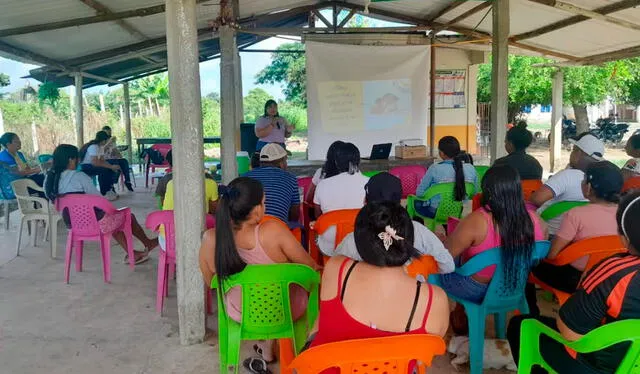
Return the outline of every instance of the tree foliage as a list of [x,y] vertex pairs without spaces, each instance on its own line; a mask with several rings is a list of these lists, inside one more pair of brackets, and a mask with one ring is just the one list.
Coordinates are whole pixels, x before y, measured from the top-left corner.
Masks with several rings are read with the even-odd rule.
[[[306,58],[304,54],[300,53],[273,53],[271,63],[256,75],[256,83],[261,84],[267,83],[272,84],[280,83],[284,85],[283,94],[284,92],[287,101],[306,107]],[[300,43],[289,43],[280,45],[276,50],[303,50],[304,46]]]
[[272,96],[262,88],[254,88],[248,92],[247,96],[245,96],[243,101],[244,111],[244,119],[246,122],[253,123],[261,116],[264,114],[264,106],[267,100],[272,99]]

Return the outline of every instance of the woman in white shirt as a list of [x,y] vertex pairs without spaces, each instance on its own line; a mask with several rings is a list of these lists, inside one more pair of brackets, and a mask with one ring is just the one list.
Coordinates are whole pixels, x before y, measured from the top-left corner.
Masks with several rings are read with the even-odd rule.
[[91,177],[98,176],[98,180],[100,188],[100,193],[108,199],[112,201],[118,198],[113,186],[117,183],[120,169],[119,165],[110,165],[104,158],[104,147],[109,139],[109,135],[104,131],[97,132],[94,140],[84,145],[80,151],[81,166],[81,170]]
[[332,177],[339,174],[337,163],[337,159],[338,151],[341,146],[345,144],[343,141],[339,140],[332,143],[328,149],[326,157],[325,162],[322,168],[318,168],[314,174],[312,178],[312,182],[307,192],[305,197],[305,201],[313,201],[314,196],[317,185],[319,184],[321,180]]
[[[52,201],[66,194],[86,194],[99,195],[98,191],[87,174],[77,170],[79,152],[76,146],[65,144],[61,144],[54,150],[53,157],[53,165],[47,174],[44,184],[45,194]],[[137,264],[147,261],[149,259],[148,252],[158,246],[158,238],[152,239],[148,237],[138,222],[135,216],[131,214],[131,226],[133,235],[144,245],[146,251],[134,251],[135,260]],[[105,216],[103,211],[97,209],[95,213],[101,228],[106,231],[110,231],[113,226],[118,227],[122,225],[122,220],[125,219],[124,215],[116,214]],[[126,247],[126,241],[123,232],[117,232],[112,235],[124,250]],[[70,227],[69,215],[62,211],[63,219],[68,227]]]

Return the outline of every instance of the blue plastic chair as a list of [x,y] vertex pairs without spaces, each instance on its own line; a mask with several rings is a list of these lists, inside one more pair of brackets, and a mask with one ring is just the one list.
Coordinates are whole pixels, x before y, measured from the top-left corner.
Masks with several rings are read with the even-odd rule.
[[[508,311],[518,310],[524,314],[528,314],[529,308],[524,293],[526,283],[531,267],[546,257],[550,248],[550,241],[540,241],[535,243],[532,260],[528,267],[523,267],[519,278],[513,288],[509,287],[505,284],[504,270],[501,258],[501,247],[494,247],[473,257],[461,267],[456,269],[456,273],[465,276],[470,276],[492,265],[496,265],[495,273],[488,287],[487,292],[482,303],[478,304],[449,295],[450,298],[463,305],[467,314],[469,323],[470,353],[470,362],[471,374],[481,374],[483,370],[484,337],[486,316],[490,314],[494,315],[496,334],[499,339],[504,339],[506,334],[506,315]],[[433,275],[428,279],[432,284],[441,285],[441,279],[439,275]]]
[[11,182],[17,179],[20,179],[21,177],[11,174],[9,168],[6,164],[0,163],[0,202],[2,205],[2,211],[5,217],[5,229],[8,230],[9,228],[9,216],[11,207],[17,209],[17,200],[14,192],[11,186]]

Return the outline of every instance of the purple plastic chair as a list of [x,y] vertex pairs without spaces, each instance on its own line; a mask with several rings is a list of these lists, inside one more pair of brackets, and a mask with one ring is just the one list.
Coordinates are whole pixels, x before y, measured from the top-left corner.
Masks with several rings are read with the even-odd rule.
[[419,165],[412,165],[410,166],[397,166],[391,169],[389,173],[397,177],[401,180],[402,188],[402,198],[407,198],[408,195],[415,195],[417,188],[425,174],[426,174],[427,168],[423,166]]
[[[72,194],[56,199],[56,209],[62,213],[65,209],[68,211],[71,227],[68,234],[65,259],[65,282],[69,283],[70,266],[73,249],[76,248],[76,271],[82,272],[83,241],[99,241],[100,243],[103,266],[104,280],[107,284],[111,282],[110,252],[111,246],[110,242],[113,233],[121,231],[125,234],[130,269],[134,269],[135,263],[131,224],[131,212],[129,208],[115,209],[109,201],[100,196],[85,194]],[[122,212],[125,218],[121,225],[108,232],[102,230],[95,213],[95,208],[102,210],[105,218],[111,215]]]

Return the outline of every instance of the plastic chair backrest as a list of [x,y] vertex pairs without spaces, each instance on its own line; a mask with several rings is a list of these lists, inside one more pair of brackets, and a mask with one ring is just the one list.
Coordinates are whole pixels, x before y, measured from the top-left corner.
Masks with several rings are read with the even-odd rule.
[[640,189],[640,176],[635,176],[637,177],[632,177],[627,179],[624,183],[622,188],[621,193],[625,193],[631,190],[636,189]]
[[567,265],[585,256],[590,256],[585,268],[585,272],[589,270],[598,263],[604,259],[618,253],[626,252],[627,249],[622,242],[619,235],[610,235],[590,238],[578,241],[571,244],[565,248],[552,260],[547,260],[551,263],[558,266]]
[[0,163],[0,200],[13,200],[16,198],[13,190],[11,186],[11,182],[20,178],[10,173],[9,167],[2,163]]
[[530,270],[533,265],[546,257],[550,248],[550,243],[547,241],[537,241],[532,250],[531,263],[520,268],[520,274],[514,283],[506,284],[504,265],[501,254],[501,247],[495,247],[478,254],[474,256],[460,268],[455,272],[464,276],[470,276],[490,266],[495,265],[496,269],[491,280],[482,304],[485,309],[489,311],[500,311],[517,309],[521,305],[523,298],[523,294]]
[[150,147],[155,150],[156,150],[161,153],[164,159],[163,163],[161,164],[156,164],[150,163],[153,165],[158,166],[162,165],[163,166],[169,166],[169,164],[167,160],[166,159],[167,153],[172,149],[172,145],[170,144],[154,144]]
[[[35,196],[31,196],[29,193],[29,187],[33,190],[43,192],[43,189],[32,180],[27,178],[23,178],[12,181],[11,185],[18,201],[19,210],[23,214],[48,214],[48,208],[49,202],[43,198]],[[38,202],[38,206],[34,206],[34,202]]]
[[43,164],[47,162],[53,158],[53,155],[49,154],[41,154],[38,156],[38,160],[39,164]]
[[[454,193],[455,183],[442,183],[431,186],[422,198],[426,200],[429,200],[437,195],[441,198],[436,211],[435,222],[446,222],[449,217],[460,217],[463,207],[463,201],[455,201]],[[472,197],[475,191],[475,187],[473,183],[466,182],[465,186],[467,197]]]
[[314,227],[314,231],[321,235],[331,226],[336,226],[335,244],[336,248],[344,238],[345,236],[354,231],[356,217],[360,210],[358,209],[346,209],[344,210],[338,210],[325,213],[318,217]]
[[302,188],[303,190],[303,196],[306,203],[307,198],[312,198],[307,196],[308,191],[310,187],[312,184],[312,177],[298,177],[297,179],[298,183],[298,187]]
[[589,203],[586,201],[561,201],[553,204],[547,207],[540,215],[544,221],[548,221],[561,215],[576,207],[587,205]]
[[426,281],[431,274],[438,274],[438,265],[433,256],[429,255],[423,255],[418,258],[412,260],[410,264],[406,268],[407,274],[412,278],[418,278],[419,275]]
[[531,179],[529,180],[522,180],[521,183],[525,200],[529,200],[529,199],[533,193],[534,192],[541,188],[543,184],[541,180]]
[[150,213],[147,217],[144,225],[157,233],[162,225],[164,227],[164,231],[166,247],[165,248],[167,257],[176,258],[175,243],[175,231],[174,214],[173,210],[158,210]]
[[475,165],[474,167],[476,170],[477,175],[478,185],[481,185],[484,176],[490,167],[491,166],[481,165]]
[[100,196],[87,194],[69,194],[56,199],[56,209],[61,212],[67,208],[72,229],[75,235],[82,236],[97,236],[101,234],[100,227],[95,212],[95,208],[102,210],[107,215],[112,214],[116,211],[112,204],[106,199]]
[[401,180],[402,188],[402,197],[405,198],[411,194],[415,194],[418,186],[426,173],[427,169],[426,167],[419,165],[412,165],[408,166],[397,166],[390,169],[389,173],[397,177]]
[[361,173],[365,176],[370,178],[371,177],[380,173],[382,172],[380,171],[362,171]]
[[424,373],[424,367],[431,366],[432,360],[435,355],[441,355],[445,353],[446,346],[444,341],[441,337],[434,335],[420,334],[422,335],[401,335],[378,338],[349,340],[330,343],[310,348],[297,356],[289,366],[289,369],[295,369],[298,374],[316,374],[330,368],[338,368],[341,374],[407,374],[411,363],[417,362],[421,366],[417,372]]
[[530,373],[534,365],[539,365],[551,373],[557,373],[543,360],[538,343],[541,335],[545,335],[578,353],[589,353],[598,351],[626,341],[630,343],[626,353],[615,372],[617,374],[637,373],[640,366],[640,320],[632,319],[608,323],[591,331],[578,340],[574,341],[569,341],[565,339],[556,331],[534,319],[528,319],[523,322],[521,330],[521,341],[534,342],[530,344],[522,344],[520,348],[520,358],[518,369],[519,374]]

